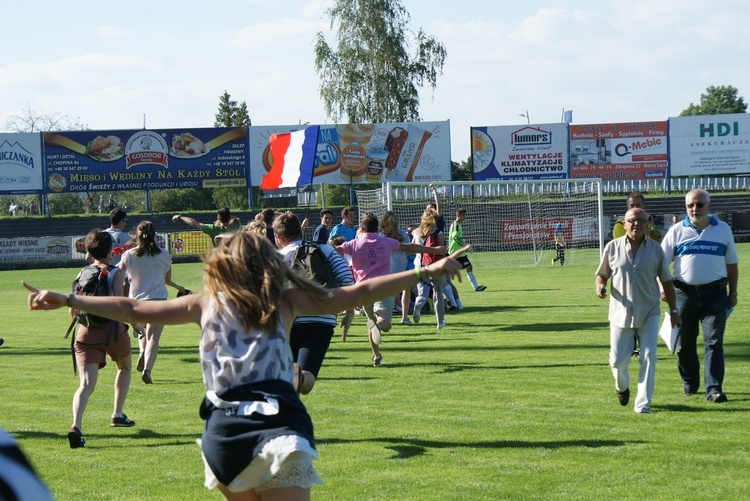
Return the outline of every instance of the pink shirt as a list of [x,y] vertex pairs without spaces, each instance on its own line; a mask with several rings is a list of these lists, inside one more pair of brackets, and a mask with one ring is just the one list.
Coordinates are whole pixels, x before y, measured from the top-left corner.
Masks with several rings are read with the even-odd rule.
[[398,240],[380,235],[376,233],[362,233],[359,237],[345,243],[340,246],[344,253],[352,256],[352,266],[354,273],[356,282],[380,276],[384,276],[390,274],[390,266],[391,254],[399,248],[400,244]]

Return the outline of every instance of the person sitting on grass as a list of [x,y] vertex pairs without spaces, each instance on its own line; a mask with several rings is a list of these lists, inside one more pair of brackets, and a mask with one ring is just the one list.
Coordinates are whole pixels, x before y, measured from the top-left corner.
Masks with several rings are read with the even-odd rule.
[[123,297],[100,297],[62,294],[36,288],[23,282],[29,291],[28,306],[33,311],[44,311],[69,306],[120,321],[172,325],[194,323],[201,327],[199,346],[202,373],[206,391],[201,410],[205,425],[201,444],[205,466],[205,485],[209,488],[218,488],[227,499],[275,499],[296,500],[309,499],[311,485],[321,483],[311,461],[317,456],[311,419],[293,384],[296,379],[288,338],[294,319],[299,315],[333,314],[340,310],[390,297],[427,276],[457,275],[462,267],[453,256],[418,270],[370,279],[348,287],[327,289],[296,274],[266,238],[249,232],[240,232],[221,240],[217,247],[204,257],[204,294],[193,294],[166,301],[137,301]]

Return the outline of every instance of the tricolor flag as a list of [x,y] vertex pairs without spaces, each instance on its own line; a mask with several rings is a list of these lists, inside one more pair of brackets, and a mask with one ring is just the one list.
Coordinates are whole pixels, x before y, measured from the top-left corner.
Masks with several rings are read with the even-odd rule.
[[271,190],[308,184],[312,182],[314,164],[316,155],[319,126],[310,126],[303,130],[292,132],[272,134],[269,140],[272,163],[271,170],[263,176],[259,187],[264,190]]

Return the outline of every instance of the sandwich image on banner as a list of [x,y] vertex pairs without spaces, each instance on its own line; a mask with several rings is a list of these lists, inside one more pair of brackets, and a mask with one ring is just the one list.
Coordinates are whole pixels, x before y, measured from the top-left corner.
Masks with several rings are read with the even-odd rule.
[[272,134],[269,141],[272,164],[270,171],[262,177],[260,188],[264,190],[271,190],[280,188],[295,187],[300,185],[311,184],[316,155],[319,126],[311,126],[303,130],[292,132]]

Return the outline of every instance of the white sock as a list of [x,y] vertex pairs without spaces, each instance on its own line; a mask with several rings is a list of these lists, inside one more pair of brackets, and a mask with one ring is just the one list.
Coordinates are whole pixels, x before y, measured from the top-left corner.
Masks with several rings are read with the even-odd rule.
[[445,295],[448,299],[449,303],[452,307],[456,305],[456,300],[453,294],[452,287],[451,289],[450,285],[445,285],[443,290]]
[[467,276],[474,290],[475,290],[478,288],[478,284],[475,277],[474,278],[473,272],[467,272]]

